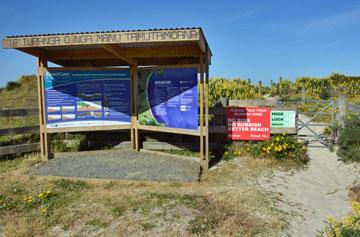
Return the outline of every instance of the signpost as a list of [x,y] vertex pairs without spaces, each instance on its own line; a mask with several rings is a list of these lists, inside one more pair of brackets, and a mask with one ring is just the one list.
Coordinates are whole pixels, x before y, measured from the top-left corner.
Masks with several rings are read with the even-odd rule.
[[270,113],[271,109],[268,107],[228,107],[226,113],[227,121],[226,128],[227,140],[266,140],[270,139]]

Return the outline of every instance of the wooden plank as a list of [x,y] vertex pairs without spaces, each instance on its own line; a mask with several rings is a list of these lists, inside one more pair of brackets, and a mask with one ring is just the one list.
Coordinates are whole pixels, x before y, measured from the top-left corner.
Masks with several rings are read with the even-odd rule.
[[24,126],[26,127],[22,127],[8,128],[0,129],[0,136],[15,135],[31,133],[39,133],[39,126]]
[[47,128],[47,132],[49,133],[53,133],[72,132],[79,132],[98,131],[105,131],[122,130],[126,130],[131,128],[130,124],[128,125],[124,124],[126,125],[113,125],[95,126],[87,126],[77,127],[59,128]]
[[34,108],[30,109],[14,109],[4,110],[0,110],[0,117],[21,117],[30,116],[34,115],[38,113],[38,109]]
[[[129,66],[129,63],[125,62],[125,61],[118,58],[113,59],[106,59],[108,60],[102,59],[80,60],[50,60],[54,63],[66,67],[100,67],[123,66]],[[164,57],[159,58],[138,58],[138,65],[141,66],[165,65],[168,65],[199,64],[199,57],[170,57],[172,58]]]
[[114,44],[119,43],[134,43],[139,44],[143,43],[170,42],[179,42],[200,41],[200,29],[163,29],[161,30],[146,30],[132,31],[110,32],[79,33],[75,34],[64,34],[39,36],[9,37],[2,40],[3,48],[27,48],[46,47],[65,46],[88,45]]
[[173,133],[188,135],[196,136],[200,136],[200,125],[198,130],[183,129],[177,128],[171,128],[154,126],[142,125],[138,124],[138,129],[148,131],[162,132]]
[[29,144],[25,144],[8,146],[0,147],[0,156],[4,155],[17,154],[28,152],[39,151],[40,149],[40,144],[38,143],[33,143]]
[[98,59],[110,59],[119,58],[119,55],[125,59],[138,58],[145,58],[174,57],[195,57],[199,56],[200,52],[199,47],[195,45],[175,46],[164,47],[142,48],[122,48],[117,45],[102,45],[102,48],[91,49],[83,50],[85,49],[73,50],[56,50],[47,52],[48,60],[75,60]]

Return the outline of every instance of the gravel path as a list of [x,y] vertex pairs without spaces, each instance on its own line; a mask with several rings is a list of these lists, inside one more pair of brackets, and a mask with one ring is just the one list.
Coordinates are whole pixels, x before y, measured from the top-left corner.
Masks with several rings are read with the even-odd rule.
[[197,161],[189,159],[169,157],[165,155],[160,155],[144,152],[134,152],[126,150],[107,150],[105,151],[75,152],[63,153],[55,153],[55,158],[50,160],[46,163],[35,168],[33,172],[38,175],[44,175],[93,178],[116,179],[145,180],[162,181],[198,181],[200,166]]
[[[278,200],[277,205],[283,210],[287,212],[292,216],[289,219],[289,228],[285,236],[315,236],[319,233],[318,231],[323,229],[327,216],[332,215],[338,217],[342,217],[351,211],[351,203],[347,196],[348,192],[348,186],[356,179],[360,177],[359,166],[354,164],[348,165],[338,160],[338,158],[335,152],[330,152],[328,148],[322,147],[320,143],[310,140],[308,151],[310,162],[304,170],[299,171],[281,172],[277,172],[268,177],[264,177],[260,182],[261,186],[267,190],[277,193]],[[304,127],[301,134],[311,134]],[[322,127],[316,127],[318,131]]]

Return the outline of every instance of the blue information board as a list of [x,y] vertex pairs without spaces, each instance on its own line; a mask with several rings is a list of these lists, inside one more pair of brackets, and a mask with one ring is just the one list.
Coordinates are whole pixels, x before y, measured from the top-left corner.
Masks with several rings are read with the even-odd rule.
[[138,106],[139,118],[139,123],[142,125],[146,125],[159,126],[173,128],[179,128],[197,130],[198,128],[198,101],[197,78],[197,68],[165,68],[163,69],[143,69],[139,70],[138,84],[139,94],[139,102]]
[[49,70],[44,76],[45,103],[47,127],[51,128],[62,127],[60,128],[71,127],[92,126],[113,125],[130,124],[130,81],[129,70]]

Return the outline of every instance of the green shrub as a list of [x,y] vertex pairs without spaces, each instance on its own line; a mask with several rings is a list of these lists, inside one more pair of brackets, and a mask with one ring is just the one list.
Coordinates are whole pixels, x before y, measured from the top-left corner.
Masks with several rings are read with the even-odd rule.
[[9,81],[8,83],[7,81],[6,88],[5,86],[6,90],[12,90],[20,87],[22,85],[18,82],[14,81]]
[[345,120],[344,125],[340,130],[340,134],[338,139],[338,143],[339,149],[337,153],[342,160],[347,161],[353,161],[360,162],[360,115],[349,115]]
[[355,237],[360,236],[360,203],[358,202],[354,202],[353,205],[354,214],[345,217],[341,220],[337,220],[335,217],[328,217],[328,220],[327,225],[325,229],[321,234],[320,236],[327,237]]
[[55,135],[52,137],[52,148],[54,152],[65,152],[78,151],[82,150],[87,147],[87,139],[86,135],[82,134],[77,134],[72,136],[72,137],[69,141],[66,137],[64,133],[60,133]]

